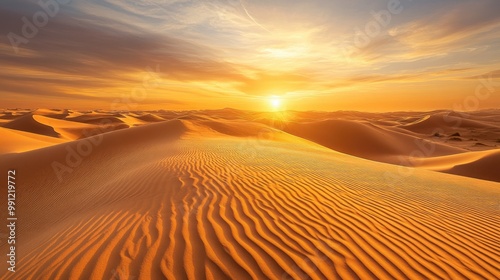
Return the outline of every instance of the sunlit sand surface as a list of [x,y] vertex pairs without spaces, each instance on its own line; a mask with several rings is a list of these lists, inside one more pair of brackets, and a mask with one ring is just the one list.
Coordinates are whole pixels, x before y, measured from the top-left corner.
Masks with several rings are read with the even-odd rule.
[[[295,112],[255,113],[227,109],[215,111],[169,112],[165,111],[120,113],[43,110],[15,115],[6,110],[0,118],[0,170],[17,169],[18,253],[17,273],[7,273],[3,262],[1,279],[500,279],[500,179],[498,175],[500,127],[499,111],[476,112],[464,117],[447,112],[374,114],[347,112],[329,113]],[[67,164],[68,153],[80,150],[86,152],[58,178],[52,163]],[[443,115],[462,119],[460,127],[440,120]],[[3,242],[0,247],[4,252],[9,244]]]

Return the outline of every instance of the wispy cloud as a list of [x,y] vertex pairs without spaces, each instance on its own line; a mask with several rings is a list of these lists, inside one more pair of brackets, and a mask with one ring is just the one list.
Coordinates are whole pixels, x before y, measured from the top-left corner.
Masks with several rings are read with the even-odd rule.
[[356,53],[368,60],[386,60],[390,59],[414,61],[420,59],[451,55],[459,55],[458,53],[468,52],[482,48],[487,45],[492,43],[492,38],[500,37],[500,2],[492,0],[481,0],[477,1],[461,1],[457,3],[450,3],[431,13],[390,28],[387,33],[380,36]]
[[160,104],[162,99],[171,104],[195,107],[210,103],[215,107],[227,106],[213,102],[237,103],[246,98],[250,100],[268,95],[285,94],[289,96],[323,96],[317,101],[320,106],[326,95],[334,97],[337,92],[366,91],[375,83],[396,92],[403,83],[421,83],[439,81],[466,81],[470,78],[500,68],[500,38],[499,2],[494,0],[473,0],[414,1],[385,28],[366,45],[349,55],[344,54],[345,46],[351,44],[355,28],[362,28],[372,20],[371,12],[387,7],[387,1],[379,0],[338,1],[258,0],[143,0],[135,1],[101,0],[73,1],[66,5],[27,43],[19,45],[19,52],[14,52],[7,35],[11,32],[21,34],[24,17],[32,21],[33,13],[42,10],[35,0],[6,0],[0,4],[0,74],[1,92],[11,100],[18,96],[28,96],[38,100],[97,100],[103,104],[134,88],[140,82],[146,67],[160,65],[161,86],[152,91],[145,104]]

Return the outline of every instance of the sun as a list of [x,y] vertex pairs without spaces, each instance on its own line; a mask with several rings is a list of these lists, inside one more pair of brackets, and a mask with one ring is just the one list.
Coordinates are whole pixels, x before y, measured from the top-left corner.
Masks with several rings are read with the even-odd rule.
[[269,98],[269,102],[271,107],[274,111],[278,111],[282,106],[282,99],[280,97],[276,96],[272,96]]

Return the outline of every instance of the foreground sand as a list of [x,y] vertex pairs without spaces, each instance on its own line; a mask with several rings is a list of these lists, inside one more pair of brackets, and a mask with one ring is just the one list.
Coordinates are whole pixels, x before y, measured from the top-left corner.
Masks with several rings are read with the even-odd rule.
[[[18,272],[8,274],[3,261],[0,279],[310,279],[500,279],[500,183],[375,162],[336,152],[325,147],[259,123],[191,116],[109,132],[105,134],[22,152],[0,154],[0,170],[18,169]],[[70,151],[76,151],[88,144],[91,151],[59,179],[53,169],[53,162],[65,163]],[[51,123],[62,136],[66,124],[58,121]],[[5,253],[8,245],[2,242],[0,250]],[[70,134],[55,139],[68,139]]]

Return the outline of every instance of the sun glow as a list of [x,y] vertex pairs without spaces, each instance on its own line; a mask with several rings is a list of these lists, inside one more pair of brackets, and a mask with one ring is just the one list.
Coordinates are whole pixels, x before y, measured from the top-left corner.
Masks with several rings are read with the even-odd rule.
[[269,98],[269,102],[271,107],[274,111],[278,111],[282,106],[282,101],[280,97],[276,96],[272,96]]

